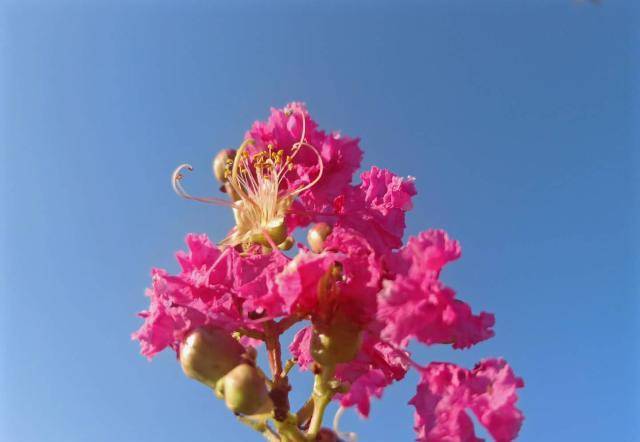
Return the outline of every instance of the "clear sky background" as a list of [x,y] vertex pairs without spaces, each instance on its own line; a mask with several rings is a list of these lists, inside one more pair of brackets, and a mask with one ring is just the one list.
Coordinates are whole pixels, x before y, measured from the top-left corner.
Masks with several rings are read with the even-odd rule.
[[[220,240],[233,222],[227,209],[201,206],[177,198],[168,185],[173,167],[185,161],[196,166],[188,187],[212,195],[216,189],[208,164],[219,148],[236,146],[251,123],[291,100],[305,101],[320,126],[363,138],[364,168],[374,164],[417,178],[419,193],[408,219],[408,235],[430,227],[444,228],[463,243],[463,256],[443,276],[475,309],[495,312],[497,337],[466,352],[437,348],[415,349],[417,361],[450,360],[469,366],[484,356],[504,356],[527,382],[519,403],[526,414],[521,441],[639,441],[638,260],[638,99],[639,21],[631,1],[605,1],[600,5],[567,1],[432,0],[419,2],[241,1],[232,6],[206,2],[0,2],[0,440],[12,442],[149,441],[251,441],[259,439],[237,423],[208,390],[183,376],[173,354],[166,352],[149,364],[129,336],[142,322],[135,315],[149,304],[143,295],[152,265],[177,270],[173,256],[187,232],[204,232]],[[413,373],[374,404],[369,422],[349,412],[342,427],[358,432],[363,442],[412,441],[412,409],[405,405],[415,390],[416,377]],[[307,375],[294,378],[309,387]]]

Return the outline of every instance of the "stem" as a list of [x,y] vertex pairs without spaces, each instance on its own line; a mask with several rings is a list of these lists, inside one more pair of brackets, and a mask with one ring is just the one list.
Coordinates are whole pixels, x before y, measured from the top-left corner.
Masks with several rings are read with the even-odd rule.
[[265,438],[268,442],[280,442],[280,438],[274,432],[264,420],[260,420],[252,419],[247,416],[237,416],[238,420],[242,423],[252,428],[258,432],[262,433]]
[[274,420],[274,423],[281,437],[283,442],[307,442],[305,435],[300,431],[296,424],[296,420],[294,416],[290,415],[284,421],[280,421]]
[[281,374],[281,378],[288,376],[288,375],[291,370],[296,364],[295,359],[290,359],[286,361],[285,366]]
[[302,319],[299,316],[295,315],[293,316],[287,317],[283,319],[276,323],[277,329],[277,331],[281,334],[283,333]]
[[274,382],[279,377],[282,371],[281,348],[278,335],[276,330],[274,330],[275,326],[274,321],[269,321],[264,324],[264,329],[265,341],[268,354],[269,363]]
[[332,398],[335,392],[331,387],[329,383],[333,377],[335,370],[335,365],[323,366],[320,373],[316,375],[313,390],[313,402],[314,406],[313,413],[307,434],[310,439],[314,440],[321,428],[325,410]]
[[265,340],[265,338],[264,334],[256,330],[253,330],[245,328],[239,328],[237,331],[238,334],[252,338],[260,340]]

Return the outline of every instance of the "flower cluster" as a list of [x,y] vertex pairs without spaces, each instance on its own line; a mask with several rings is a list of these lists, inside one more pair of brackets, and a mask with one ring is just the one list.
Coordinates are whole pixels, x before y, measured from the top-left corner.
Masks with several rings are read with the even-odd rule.
[[[415,428],[418,441],[477,441],[469,410],[497,441],[508,441],[516,438],[524,417],[515,404],[522,381],[502,359],[482,360],[472,371],[449,363],[432,363],[424,368],[413,360],[407,346],[412,342],[449,345],[461,350],[493,337],[494,315],[473,310],[439,277],[444,266],[460,257],[461,247],[442,230],[427,230],[403,243],[406,215],[416,194],[415,181],[375,167],[362,173],[358,184],[351,183],[362,157],[358,139],[320,130],[302,103],[291,103],[283,109],[272,109],[268,121],[254,123],[238,150],[224,150],[214,159],[213,170],[228,198],[194,197],[181,186],[188,163],[179,167],[173,174],[174,189],[185,198],[232,208],[237,224],[217,246],[204,235],[189,234],[186,239],[188,251],[176,254],[181,270],[176,276],[160,269],[153,269],[149,309],[140,314],[145,322],[132,337],[140,342],[142,354],[150,358],[169,346],[176,351],[185,374],[209,386],[243,422],[273,441],[339,440],[340,433],[322,427],[325,408],[334,399],[344,408],[355,406],[363,417],[369,414],[372,397],[380,397],[387,386],[403,379],[409,369],[419,370],[421,379],[411,403],[415,408]],[[295,412],[290,409],[288,372],[295,366],[313,373],[316,381],[308,402]],[[296,324],[304,324],[288,347],[292,358],[283,364],[280,336]],[[256,363],[256,349],[264,342],[272,375],[267,375]],[[298,243],[294,254],[293,231],[307,227],[307,245]]]

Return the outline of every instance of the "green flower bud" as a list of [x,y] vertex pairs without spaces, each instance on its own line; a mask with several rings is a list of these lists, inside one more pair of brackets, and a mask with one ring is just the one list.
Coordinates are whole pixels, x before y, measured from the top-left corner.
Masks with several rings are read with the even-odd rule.
[[268,412],[272,406],[268,393],[264,376],[260,373],[256,367],[248,364],[240,364],[232,370],[220,380],[216,388],[216,395],[223,396],[227,406],[232,412],[247,415],[251,415],[261,412]]
[[218,399],[224,400],[224,377],[218,380],[216,384],[214,389],[214,393]]
[[329,366],[341,363],[345,363],[354,359],[357,355],[362,343],[362,331],[357,325],[350,322],[344,318],[336,319],[329,327],[314,328],[311,340],[311,353],[314,360],[321,365]]
[[323,249],[325,239],[331,234],[332,230],[331,226],[325,222],[321,222],[316,224],[311,228],[309,230],[307,234],[307,241],[312,251],[316,253],[320,253]]
[[242,355],[246,349],[226,331],[212,327],[201,327],[190,334],[182,343],[180,349],[180,362],[185,375],[213,388],[218,380],[242,362]]

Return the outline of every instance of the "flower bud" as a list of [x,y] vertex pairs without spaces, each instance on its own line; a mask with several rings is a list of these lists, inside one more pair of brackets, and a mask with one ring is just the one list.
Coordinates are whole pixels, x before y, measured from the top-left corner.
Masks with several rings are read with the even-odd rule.
[[320,253],[323,249],[324,244],[324,240],[331,234],[332,230],[331,226],[325,222],[321,222],[316,224],[311,228],[309,230],[307,234],[307,241],[312,251],[316,253]]
[[225,174],[228,162],[234,160],[236,151],[232,149],[224,149],[217,154],[213,161],[213,165],[212,166],[214,174],[217,180],[223,183],[227,181]]
[[202,327],[192,332],[182,343],[180,349],[180,363],[186,376],[214,388],[218,380],[241,362],[245,348],[239,343],[226,331],[212,327]]
[[327,327],[318,328],[314,327],[311,340],[311,353],[313,358],[317,363],[327,366],[348,362],[354,359],[357,355],[362,342],[362,331],[357,325],[350,322],[345,318],[339,318]]
[[250,415],[260,412],[266,412],[270,409],[272,405],[269,398],[264,376],[260,373],[256,367],[248,364],[240,364],[232,370],[219,381],[216,387],[216,395],[223,396],[227,406],[232,412],[241,414]]

